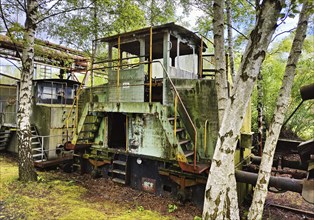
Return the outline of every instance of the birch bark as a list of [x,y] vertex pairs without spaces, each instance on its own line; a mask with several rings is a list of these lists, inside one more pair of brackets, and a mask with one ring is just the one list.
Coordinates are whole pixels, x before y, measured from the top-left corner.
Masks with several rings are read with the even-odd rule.
[[[226,105],[229,98],[228,89],[228,81],[226,67],[226,63],[224,35],[224,0],[214,0],[213,7],[213,22],[214,44],[215,66],[216,72],[217,70],[215,77],[218,100],[219,128],[221,125],[223,116],[225,112]],[[224,209],[230,210],[230,215],[238,217],[235,219],[239,219],[238,203],[237,196],[236,186],[236,182],[235,178],[231,178],[228,184],[228,194],[233,195],[229,197],[233,199],[226,201]],[[228,33],[228,37],[230,37],[229,32]]]
[[[242,125],[247,106],[258,74],[262,63],[265,58],[267,48],[271,40],[273,34],[277,26],[276,22],[279,16],[282,6],[280,1],[270,0],[264,0],[258,13],[258,17],[256,25],[250,35],[249,41],[242,59],[231,96],[227,103],[226,114],[224,114],[217,141],[207,182],[205,193],[203,213],[203,219],[238,219],[239,214],[235,215],[228,205],[233,200],[237,200],[236,196],[230,188],[235,186],[234,162],[234,155],[238,138],[240,134],[240,129]],[[230,183],[234,183],[231,187]]]
[[272,163],[275,151],[276,145],[280,132],[282,126],[289,101],[290,96],[297,65],[301,52],[304,40],[306,36],[306,32],[310,15],[309,10],[309,6],[308,1],[304,1],[300,15],[298,24],[295,36],[292,45],[286,66],[285,72],[281,88],[277,99],[277,103],[276,107],[270,127],[268,136],[267,136],[264,149],[257,182],[255,188],[253,199],[249,212],[248,219],[252,220],[258,219],[262,219],[263,210],[265,201],[267,195],[267,191],[269,181],[271,174]]
[[214,47],[215,67],[216,71],[215,78],[218,101],[219,126],[221,126],[222,119],[228,98],[228,89],[226,71],[226,61],[225,57],[224,38],[224,0],[214,0],[213,5],[213,23],[214,43]]
[[235,72],[234,61],[233,44],[232,24],[232,19],[231,4],[230,0],[226,0],[226,6],[227,22],[228,26],[227,27],[228,39],[227,37],[228,43],[228,49],[230,69],[232,80],[233,83],[235,80]]
[[33,68],[34,52],[34,44],[36,25],[38,9],[38,4],[37,0],[27,0],[26,5],[26,13],[25,30],[23,38],[23,42],[24,46],[22,53],[22,70],[21,72],[19,105],[17,119],[18,131],[17,129],[18,143],[19,169],[19,179],[22,181],[37,181],[37,175],[34,168],[33,163],[31,144],[30,116],[31,114],[32,92],[32,83],[34,67]]

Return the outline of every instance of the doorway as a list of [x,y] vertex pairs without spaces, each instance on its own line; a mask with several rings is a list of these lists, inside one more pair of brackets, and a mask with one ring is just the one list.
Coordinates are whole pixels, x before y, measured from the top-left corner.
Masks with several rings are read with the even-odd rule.
[[121,113],[111,112],[113,113],[108,113],[108,147],[110,148],[123,149],[123,150],[126,149],[126,115],[125,115]]

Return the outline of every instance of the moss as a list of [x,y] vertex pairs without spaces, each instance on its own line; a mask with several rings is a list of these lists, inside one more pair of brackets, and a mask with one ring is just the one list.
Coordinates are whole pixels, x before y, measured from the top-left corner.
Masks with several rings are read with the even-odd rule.
[[72,211],[68,214],[58,219],[61,219],[59,220],[76,219],[84,220],[93,219],[106,219],[106,216],[101,212],[94,209],[82,207],[78,208],[72,209]]
[[118,220],[129,220],[133,219],[146,220],[158,219],[159,220],[166,220],[173,219],[175,218],[165,217],[164,217],[159,214],[155,212],[153,212],[149,210],[129,210],[125,212],[120,214],[119,216],[115,217],[114,217],[111,219]]
[[126,206],[117,204],[108,200],[102,201],[90,201],[87,195],[88,190],[72,181],[58,180],[58,175],[51,173],[38,172],[41,182],[37,182],[23,183],[17,180],[18,176],[18,170],[17,165],[13,162],[8,161],[0,157],[0,199],[4,204],[4,213],[12,219],[93,219],[170,219],[172,218],[162,216],[158,213],[147,210],[131,210]]

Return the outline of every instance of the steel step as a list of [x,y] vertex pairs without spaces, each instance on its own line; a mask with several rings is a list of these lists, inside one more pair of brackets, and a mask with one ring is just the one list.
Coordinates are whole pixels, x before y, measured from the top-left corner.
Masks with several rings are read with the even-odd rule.
[[7,142],[3,142],[1,143],[0,144],[1,148],[2,147],[7,145]]
[[113,162],[111,163],[121,165],[123,166],[126,166],[126,161],[117,160],[113,160]]
[[112,181],[118,183],[125,185],[126,184],[125,180],[123,180],[119,178],[113,178]]
[[42,159],[38,160],[34,160],[34,162],[38,162],[37,163],[39,162],[43,162],[48,160],[44,159],[40,160]]
[[123,175],[126,175],[126,172],[122,170],[114,169],[113,168],[112,172],[115,173]]
[[38,154],[33,154],[33,157],[43,156],[44,158],[44,154],[42,153]]
[[77,139],[77,143],[79,141],[90,141],[94,139],[92,138],[80,138],[82,139]]
[[194,155],[194,151],[184,151],[185,158],[186,157],[188,157]]
[[37,145],[41,143],[39,142],[33,142],[30,144],[35,145]]
[[0,140],[0,143],[6,143],[8,140],[8,138],[7,138]]
[[42,149],[41,147],[39,148],[32,148],[33,151],[40,151],[41,153]]
[[0,134],[0,139],[5,138],[11,137],[10,136],[10,134]]
[[181,139],[183,140],[179,140],[179,144],[182,145],[189,143],[191,141],[188,139]]
[[177,133],[181,132],[185,130],[185,128],[177,128],[176,131]]
[[[168,121],[174,121],[176,119],[173,117],[168,117]],[[178,115],[177,117],[177,121],[179,119]]]

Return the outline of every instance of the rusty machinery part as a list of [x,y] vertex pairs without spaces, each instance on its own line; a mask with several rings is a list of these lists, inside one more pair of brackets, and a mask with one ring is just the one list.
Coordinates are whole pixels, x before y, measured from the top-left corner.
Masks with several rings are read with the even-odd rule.
[[314,99],[314,83],[307,85],[301,87],[300,90],[301,97],[303,101],[307,100]]
[[[282,205],[271,203],[268,202],[267,205],[272,206],[274,207],[283,209],[294,212],[307,215],[309,217],[314,217],[314,212],[312,212],[308,210],[303,210],[295,208]],[[305,217],[304,219],[306,219]]]
[[[262,157],[253,155],[250,157],[252,163],[256,165],[260,165]],[[279,158],[274,158],[272,166],[274,167],[278,167],[279,163]]]
[[312,84],[306,85],[300,88],[300,92],[302,100],[298,106],[297,107],[286,120],[283,124],[282,126],[284,127],[286,124],[291,118],[299,108],[302,104],[304,101],[314,99],[314,83]]
[[[306,178],[308,174],[305,170],[301,170],[288,168],[288,169],[279,168],[277,169],[272,169],[272,172],[276,174],[286,174],[291,175],[292,178],[297,179],[302,179]],[[250,164],[248,165],[246,165],[243,170],[246,171],[256,173],[258,173],[259,169],[259,167],[258,165]]]
[[303,142],[298,146],[298,150],[302,163],[302,164],[306,164],[306,166],[311,159],[311,155],[314,155],[314,139],[310,140],[305,142]]
[[[289,168],[293,169],[302,170],[306,171],[307,169],[307,164],[303,163],[299,162],[301,161],[296,161],[288,160],[284,157],[279,157],[281,158],[275,158],[273,162],[272,166],[277,168],[278,169],[280,163],[282,169],[283,168]],[[251,163],[256,165],[260,165],[261,161],[261,157],[257,156],[251,156]]]
[[[271,176],[270,178],[269,185],[271,187],[275,187],[278,189],[287,190],[300,193],[302,192],[302,187],[303,181],[301,180],[292,179],[288,178],[280,177],[275,177]],[[235,174],[237,182],[248,183],[254,185],[255,185],[257,180],[258,174],[244,171],[236,170],[236,172]]]

